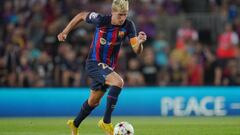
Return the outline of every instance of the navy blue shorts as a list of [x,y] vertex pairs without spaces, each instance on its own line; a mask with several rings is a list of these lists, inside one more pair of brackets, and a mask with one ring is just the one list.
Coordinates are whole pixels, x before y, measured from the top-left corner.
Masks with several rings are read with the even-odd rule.
[[105,82],[106,76],[113,72],[113,69],[106,64],[105,63],[101,63],[96,61],[87,60],[86,63],[86,67],[85,67],[87,74],[92,79],[91,86],[90,84],[91,89],[97,91],[97,90],[106,91],[109,86],[105,84]]

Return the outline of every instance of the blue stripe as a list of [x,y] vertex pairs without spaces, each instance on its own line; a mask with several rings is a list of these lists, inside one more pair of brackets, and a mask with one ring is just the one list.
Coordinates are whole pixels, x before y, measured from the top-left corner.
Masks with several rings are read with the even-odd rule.
[[112,37],[113,29],[110,29],[110,32],[107,32],[107,45],[104,46],[104,48],[103,52],[104,50],[103,55],[103,62],[106,63],[107,61],[107,56],[109,48],[110,47],[109,42],[112,42]]
[[93,51],[91,55],[91,59],[92,57],[95,61],[96,59],[96,49],[97,41],[99,34],[100,29],[98,28],[96,28],[96,32],[95,32],[93,46],[92,47]]

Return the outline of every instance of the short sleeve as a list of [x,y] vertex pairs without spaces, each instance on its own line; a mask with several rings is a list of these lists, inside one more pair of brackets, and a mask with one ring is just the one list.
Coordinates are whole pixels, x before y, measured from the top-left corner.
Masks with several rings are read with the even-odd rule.
[[132,21],[129,21],[127,29],[127,34],[128,32],[127,37],[128,37],[130,41],[130,45],[133,46],[135,46],[137,43],[137,35],[135,25]]
[[127,27],[128,34],[129,35],[127,35],[129,39],[133,38],[137,36],[135,24],[131,21],[129,21],[128,28]]
[[87,17],[86,20],[87,23],[92,24],[98,25],[102,23],[103,21],[103,16],[98,13],[94,12],[90,12]]

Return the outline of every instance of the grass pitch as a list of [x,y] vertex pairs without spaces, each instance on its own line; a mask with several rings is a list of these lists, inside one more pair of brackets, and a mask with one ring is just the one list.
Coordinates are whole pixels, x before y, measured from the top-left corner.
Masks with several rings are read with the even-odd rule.
[[[135,130],[135,135],[240,135],[240,117],[113,117],[113,123],[117,124],[115,123],[122,121],[127,121],[133,125]],[[48,118],[42,117],[44,118],[0,118],[0,135],[70,135],[70,132],[65,122],[70,118],[63,118],[65,117],[57,118],[52,117]],[[84,121],[80,127],[80,135],[104,135],[104,133],[97,127],[97,123],[100,118],[98,117],[89,117]]]

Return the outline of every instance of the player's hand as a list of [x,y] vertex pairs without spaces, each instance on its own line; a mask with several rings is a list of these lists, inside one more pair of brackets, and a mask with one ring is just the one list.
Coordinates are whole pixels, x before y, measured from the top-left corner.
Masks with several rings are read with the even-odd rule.
[[67,34],[65,33],[59,33],[58,36],[57,36],[59,41],[65,41],[67,37]]
[[147,40],[147,36],[145,32],[141,31],[142,32],[139,32],[138,36],[138,40],[139,44],[141,44]]

